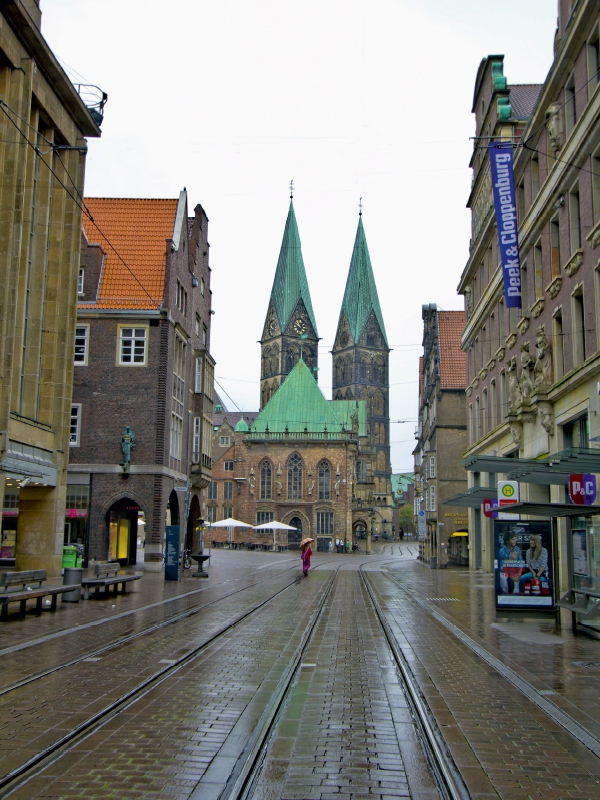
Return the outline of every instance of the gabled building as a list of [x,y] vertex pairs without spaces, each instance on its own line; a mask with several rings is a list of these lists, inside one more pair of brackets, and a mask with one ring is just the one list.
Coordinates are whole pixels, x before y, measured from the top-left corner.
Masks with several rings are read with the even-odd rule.
[[83,256],[79,273],[79,297],[74,356],[75,377],[71,418],[70,456],[66,540],[84,542],[88,559],[117,559],[130,565],[143,558],[147,570],[161,570],[165,524],[179,525],[187,547],[193,551],[198,545],[198,526],[211,473],[214,362],[210,354],[211,299],[207,216],[199,204],[189,217],[186,189],[175,199],[85,198],[94,221],[84,219]]

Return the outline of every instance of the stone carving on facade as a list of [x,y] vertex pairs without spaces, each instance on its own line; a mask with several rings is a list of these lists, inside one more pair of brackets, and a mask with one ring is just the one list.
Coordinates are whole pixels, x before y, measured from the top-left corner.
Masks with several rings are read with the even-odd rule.
[[505,341],[508,348],[512,349],[516,343],[517,339],[517,335],[513,332],[507,337]]
[[511,423],[510,428],[511,436],[513,441],[519,449],[521,449],[523,440],[523,436],[522,427],[519,423]]
[[566,264],[564,268],[566,273],[571,277],[578,271],[581,266],[583,262],[583,252],[581,249],[577,249]]
[[478,375],[481,380],[483,380],[486,378],[487,374],[487,369],[488,368],[484,367],[479,371]]
[[536,319],[540,316],[544,308],[545,302],[543,298],[539,298],[531,307],[531,312],[532,316]]
[[466,394],[469,398],[472,394],[473,388],[470,386],[465,390],[466,392]]
[[314,472],[312,465],[309,461],[307,464],[307,490],[309,495],[312,495],[313,490],[315,485]]
[[518,379],[517,370],[517,357],[513,356],[507,363],[508,384],[508,409],[509,413],[514,412],[522,400],[521,391]]
[[506,350],[505,347],[501,347],[496,351],[495,356],[498,362],[502,362],[504,359]]
[[492,357],[488,363],[487,366],[487,371],[490,372],[495,367],[496,363],[496,358]]
[[545,116],[547,123],[548,140],[552,150],[557,151],[561,150],[563,145],[563,131],[561,109],[563,108],[561,103],[555,102],[548,106]]
[[555,277],[546,289],[546,292],[551,299],[554,299],[559,293],[562,286],[562,276],[560,275]]
[[253,465],[251,465],[249,477],[248,482],[250,490],[250,494],[254,496],[255,484],[255,474]]
[[546,431],[549,435],[554,435],[554,415],[549,407],[542,407],[540,410],[540,417],[542,426]]
[[475,377],[473,381],[472,382],[472,388],[475,389],[479,386],[480,381],[479,377]]
[[519,379],[519,386],[520,386],[522,402],[529,402],[533,392],[534,382],[534,370],[535,364],[531,354],[529,342],[521,345],[521,373]]
[[521,335],[524,335],[527,331],[529,329],[530,321],[528,316],[523,316],[516,325]]
[[472,289],[470,285],[465,288],[465,304],[466,308],[467,316],[470,316],[473,310],[473,300]]
[[536,351],[536,358],[534,368],[534,384],[537,391],[546,391],[552,383],[552,358],[550,344],[545,333],[545,326],[541,325],[536,330],[536,339],[535,343]]
[[600,243],[600,222],[598,222],[592,229],[588,235],[587,239],[590,245],[591,249],[596,249]]
[[278,465],[278,469],[276,475],[276,482],[277,495],[281,495],[283,487],[281,465],[279,461]]

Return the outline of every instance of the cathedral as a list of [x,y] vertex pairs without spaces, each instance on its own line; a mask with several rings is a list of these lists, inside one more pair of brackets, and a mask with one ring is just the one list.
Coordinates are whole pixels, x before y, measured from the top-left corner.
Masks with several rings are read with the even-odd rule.
[[[231,516],[254,525],[277,521],[286,523],[297,530],[261,532],[236,532],[237,541],[293,549],[306,535],[315,539],[318,552],[361,545],[368,533],[387,537],[393,534],[389,426],[389,349],[361,214],[332,351],[333,372],[332,399],[326,399],[317,382],[319,337],[302,255],[300,238],[292,199],[290,205],[261,339],[260,411],[247,414],[229,412],[218,398],[215,404],[212,482],[207,491],[205,516],[211,523]],[[214,541],[232,538],[215,530],[210,534]]]

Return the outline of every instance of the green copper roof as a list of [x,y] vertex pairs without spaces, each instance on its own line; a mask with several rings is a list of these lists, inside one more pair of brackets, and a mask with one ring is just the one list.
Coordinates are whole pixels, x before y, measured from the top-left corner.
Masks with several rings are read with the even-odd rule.
[[362,221],[360,216],[342,307],[342,311],[346,316],[354,342],[358,342],[372,310],[378,322],[387,347],[387,339],[381,310]]
[[234,429],[234,432],[248,432],[249,430],[248,424],[246,422],[243,417],[238,421]]
[[[337,417],[347,430],[351,430],[353,423],[352,417],[356,412],[357,401],[353,400],[338,400],[336,401],[330,401],[332,407]],[[359,425],[358,436],[367,436],[367,402],[362,400],[358,402],[358,417]]]
[[300,239],[292,201],[290,206],[285,228],[271,295],[281,330],[285,330],[300,299],[302,299],[308,315],[316,335],[318,335],[302,256]]
[[310,370],[301,359],[286,378],[277,391],[259,414],[251,428],[252,432],[264,432],[267,427],[271,433],[283,432],[287,429],[290,433],[307,431],[322,433],[326,425],[328,433],[339,433],[342,429],[342,425],[333,411],[332,406],[323,395]]

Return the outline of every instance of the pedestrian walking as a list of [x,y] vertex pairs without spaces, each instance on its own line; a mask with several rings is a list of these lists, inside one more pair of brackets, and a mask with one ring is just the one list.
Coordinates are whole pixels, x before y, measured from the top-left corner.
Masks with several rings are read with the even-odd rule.
[[312,538],[306,538],[302,540],[300,546],[302,563],[303,565],[303,575],[307,577],[310,566],[310,559],[312,555],[312,550],[309,544],[315,540]]

